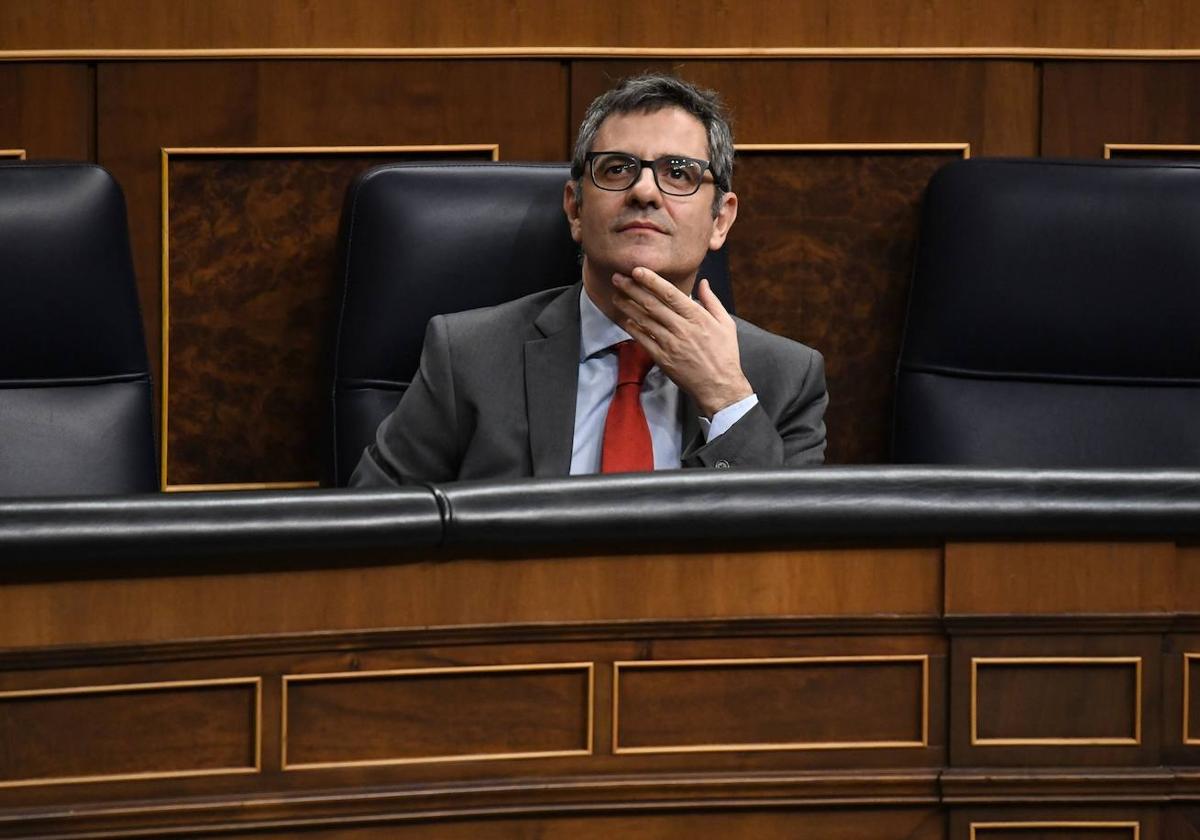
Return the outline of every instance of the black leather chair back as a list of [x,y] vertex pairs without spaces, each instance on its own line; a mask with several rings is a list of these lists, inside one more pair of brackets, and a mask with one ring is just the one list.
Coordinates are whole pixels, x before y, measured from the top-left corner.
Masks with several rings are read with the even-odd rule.
[[927,192],[905,336],[898,371],[893,457],[897,462],[1029,466],[1198,466],[1200,455],[1200,166],[1186,164],[984,159],[953,163],[934,175]]
[[[380,166],[363,173],[350,185],[344,206],[339,239],[339,267],[343,291],[337,332],[332,394],[332,456],[327,481],[344,487],[380,422],[392,411],[416,372],[427,322],[435,315],[494,305],[545,289],[577,281],[581,264],[562,209],[563,188],[570,175],[568,164],[498,163],[409,163]],[[701,270],[728,308],[732,309],[732,297],[724,251],[709,254]]]
[[119,186],[102,167],[81,163],[13,163],[0,164],[0,365],[0,496],[119,494],[154,491],[158,486],[152,419],[151,381],[131,258],[124,199]]

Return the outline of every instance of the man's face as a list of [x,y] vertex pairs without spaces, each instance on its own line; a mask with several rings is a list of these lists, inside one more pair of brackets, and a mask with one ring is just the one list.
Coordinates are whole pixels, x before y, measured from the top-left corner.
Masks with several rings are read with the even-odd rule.
[[[611,295],[613,273],[629,275],[639,266],[651,269],[689,294],[698,268],[708,250],[720,248],[736,215],[736,196],[726,193],[715,218],[712,209],[715,188],[709,172],[697,193],[684,197],[661,193],[649,168],[643,168],[632,188],[618,192],[599,189],[585,170],[582,182],[582,197],[576,197],[574,181],[567,183],[563,203],[574,240],[581,244],[584,255],[584,280],[592,298],[598,302]],[[708,160],[706,131],[699,120],[678,107],[671,107],[648,113],[614,114],[603,120],[591,150],[627,152],[639,159],[652,160],[668,154]]]

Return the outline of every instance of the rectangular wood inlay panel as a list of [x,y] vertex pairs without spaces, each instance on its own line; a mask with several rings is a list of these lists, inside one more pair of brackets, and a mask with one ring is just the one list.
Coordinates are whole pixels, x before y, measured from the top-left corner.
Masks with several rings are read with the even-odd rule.
[[924,656],[891,656],[784,658],[779,659],[643,662],[614,662],[614,752],[662,752],[899,747],[924,747],[928,738],[928,659]]
[[971,740],[974,745],[1133,745],[1141,743],[1141,657],[1000,657],[971,659]]
[[759,326],[813,346],[825,355],[830,401],[825,422],[830,430],[827,463],[878,463],[888,460],[894,379],[917,236],[920,199],[931,175],[944,165],[965,155],[963,150],[897,149],[851,149],[738,151],[734,186],[740,200],[737,223],[727,246],[738,314]]
[[1185,653],[1183,663],[1183,713],[1182,736],[1184,743],[1192,745],[1200,745],[1200,653]]
[[260,684],[257,678],[82,687],[3,692],[0,698],[0,786],[248,772],[255,772],[259,765],[259,720]]
[[1110,821],[1033,821],[982,823],[970,823],[970,840],[1057,840],[1075,840],[1080,837],[1086,840],[1140,840],[1140,824],[1136,822]]
[[162,459],[165,486],[315,482],[321,477],[328,395],[327,361],[331,357],[337,312],[336,239],[344,192],[355,175],[376,164],[413,159],[493,159],[493,149],[462,150],[430,148],[426,151],[295,150],[272,153],[251,149],[167,150],[164,154],[164,323],[164,447]]
[[284,709],[285,731],[283,766],[287,769],[577,755],[592,752],[592,667],[589,662],[545,665],[490,666],[374,672],[284,676]]

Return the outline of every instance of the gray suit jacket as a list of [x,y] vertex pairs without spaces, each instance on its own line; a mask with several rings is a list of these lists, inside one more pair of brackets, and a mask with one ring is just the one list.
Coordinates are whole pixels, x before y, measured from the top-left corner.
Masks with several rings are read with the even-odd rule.
[[[580,341],[578,297],[582,285],[541,292],[495,307],[433,317],[427,329],[418,374],[391,415],[384,420],[351,479],[351,486],[388,486],[425,481],[568,475],[572,453]],[[742,367],[760,403],[712,443],[704,443],[695,404],[684,394],[681,400],[683,438],[682,461],[685,467],[774,467],[822,463],[825,446],[823,415],[827,402],[822,356],[811,348],[736,320]]]

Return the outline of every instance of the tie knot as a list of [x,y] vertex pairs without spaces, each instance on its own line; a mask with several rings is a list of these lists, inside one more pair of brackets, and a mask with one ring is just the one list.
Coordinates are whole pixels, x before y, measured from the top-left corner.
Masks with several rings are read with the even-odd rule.
[[637,384],[640,388],[654,362],[647,351],[637,342],[633,340],[626,340],[615,344],[618,355],[618,385],[627,384]]

